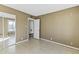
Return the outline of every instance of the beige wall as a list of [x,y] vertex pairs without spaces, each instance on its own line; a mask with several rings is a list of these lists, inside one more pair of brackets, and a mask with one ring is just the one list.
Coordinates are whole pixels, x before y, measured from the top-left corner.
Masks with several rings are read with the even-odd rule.
[[[22,37],[25,35],[23,34],[27,32],[27,27],[26,29],[27,23],[27,19],[29,16],[29,15],[24,13],[11,8],[3,6],[4,5],[0,5],[0,12],[4,12],[16,15],[16,36],[17,40],[16,38],[17,43],[19,41],[21,41],[21,37]],[[27,37],[27,36],[26,35],[26,37]]]
[[3,33],[2,21],[1,19],[2,19],[0,16],[0,37],[2,37]]
[[56,12],[47,14],[48,15],[44,15],[40,16],[41,20],[41,38],[48,39],[49,41],[52,36],[53,40],[54,41],[65,44],[74,46],[79,48],[79,7],[78,6],[76,7],[71,8]]

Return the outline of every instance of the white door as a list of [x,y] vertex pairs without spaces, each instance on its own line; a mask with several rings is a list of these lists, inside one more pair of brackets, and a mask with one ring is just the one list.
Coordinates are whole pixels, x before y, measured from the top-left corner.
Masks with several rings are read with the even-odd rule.
[[39,39],[39,35],[40,27],[40,19],[36,19],[35,21],[34,19],[34,38]]

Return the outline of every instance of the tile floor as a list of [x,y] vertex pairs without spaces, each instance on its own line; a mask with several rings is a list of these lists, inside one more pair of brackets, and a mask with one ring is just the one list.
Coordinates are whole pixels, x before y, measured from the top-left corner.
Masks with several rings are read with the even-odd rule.
[[14,45],[3,50],[0,50],[0,54],[78,54],[79,52],[78,50],[73,49],[62,46],[57,44],[48,42],[43,40],[32,39],[28,41],[25,41],[25,42],[15,45]]

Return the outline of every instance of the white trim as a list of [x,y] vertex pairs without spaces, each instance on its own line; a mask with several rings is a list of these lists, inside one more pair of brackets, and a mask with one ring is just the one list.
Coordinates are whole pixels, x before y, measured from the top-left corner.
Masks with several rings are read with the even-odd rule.
[[22,43],[26,41],[28,41],[28,39],[20,41],[16,43],[15,44],[15,45],[18,44]]
[[16,26],[17,26],[16,23],[16,14],[15,16],[15,44],[16,42],[17,37],[16,34],[17,27]]
[[52,41],[46,39],[40,38],[42,40],[53,43],[63,46],[70,48],[77,50],[79,50],[79,48],[78,48],[71,46],[64,44],[58,42]]

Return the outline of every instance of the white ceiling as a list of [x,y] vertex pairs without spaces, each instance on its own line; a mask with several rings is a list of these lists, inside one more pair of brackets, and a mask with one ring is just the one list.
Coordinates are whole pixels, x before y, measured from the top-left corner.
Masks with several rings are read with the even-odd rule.
[[43,15],[49,13],[54,12],[68,8],[73,7],[78,5],[75,4],[6,4],[4,5],[18,10],[29,14],[34,16],[38,16]]

